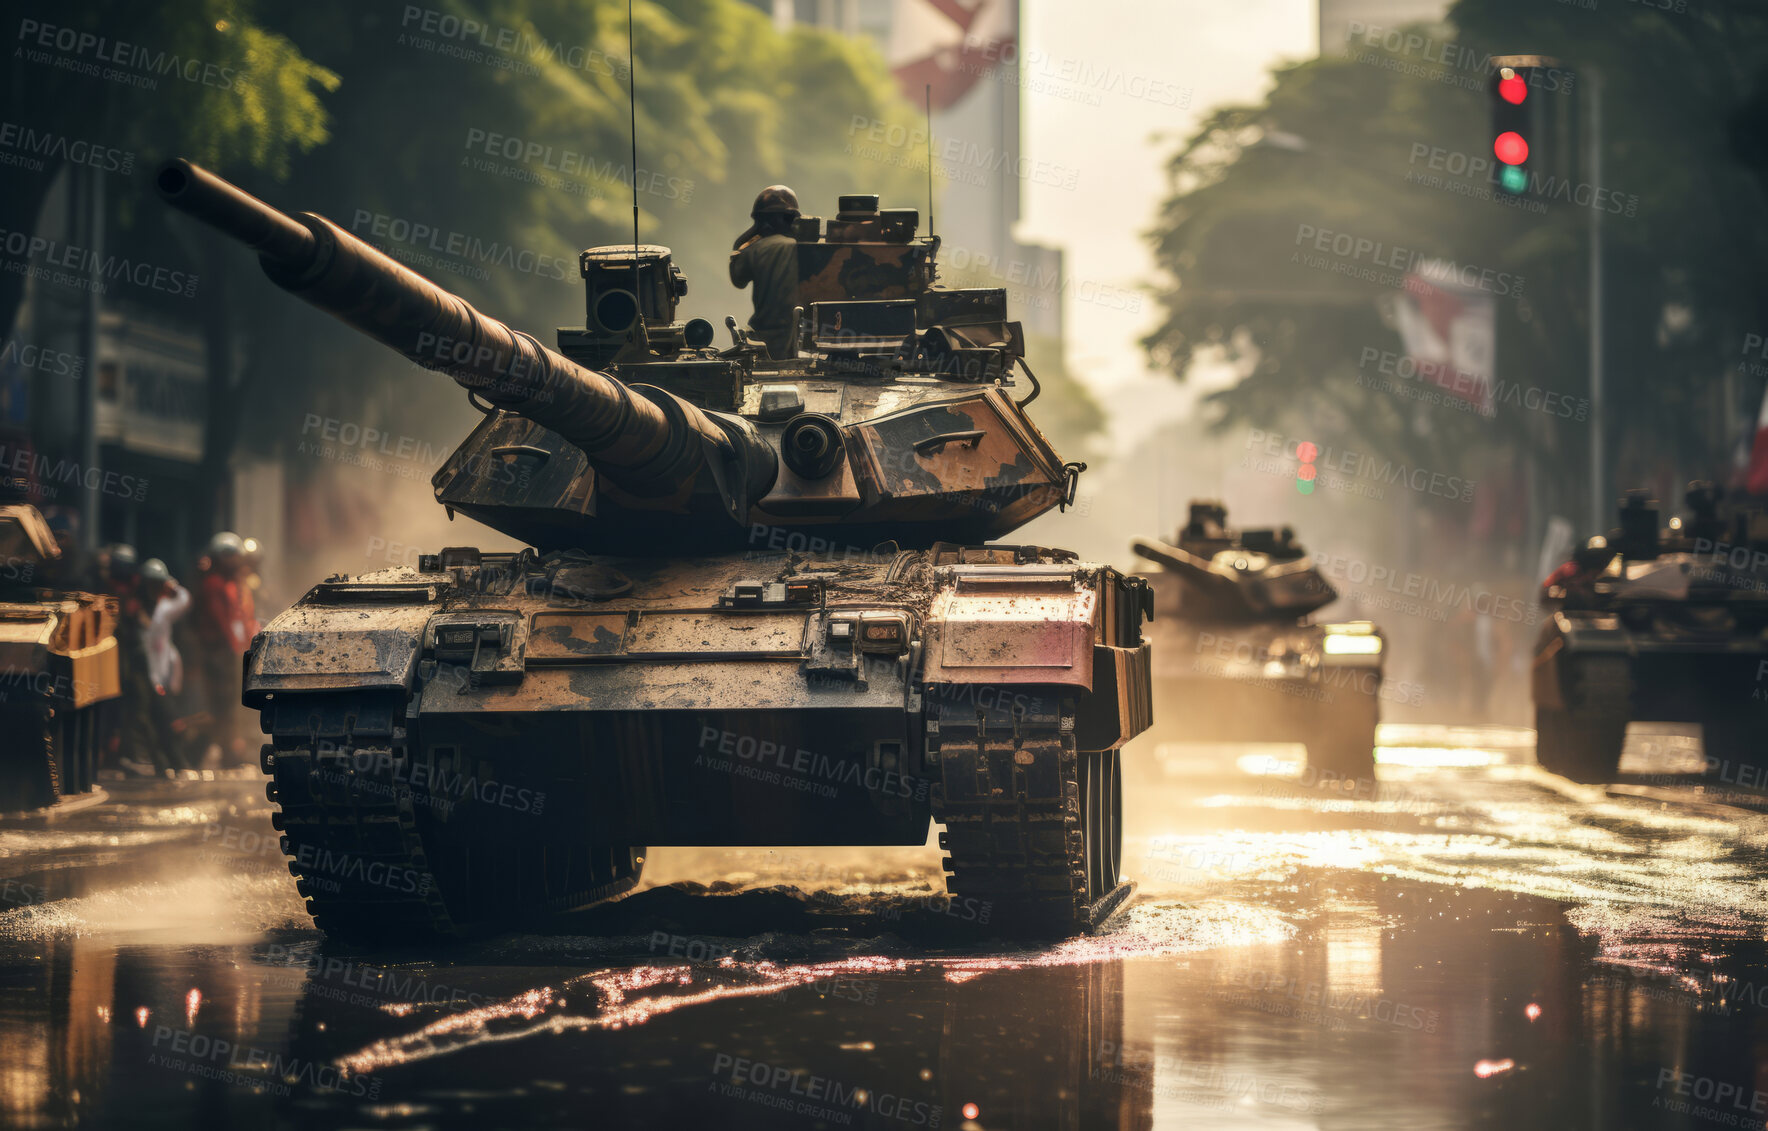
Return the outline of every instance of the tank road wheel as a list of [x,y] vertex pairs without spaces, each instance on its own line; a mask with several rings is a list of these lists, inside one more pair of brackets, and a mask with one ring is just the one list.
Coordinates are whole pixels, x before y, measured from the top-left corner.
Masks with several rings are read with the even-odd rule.
[[1097,926],[1129,896],[1130,885],[1120,882],[1122,805],[1120,761],[1117,752],[1076,750],[1074,701],[1055,692],[1040,689],[966,687],[928,692],[927,749],[935,777],[934,818],[946,825],[938,843],[946,852],[947,886],[953,897],[980,903],[977,920],[1067,934]]
[[1536,706],[1537,760],[1542,767],[1572,780],[1582,782],[1600,782],[1612,780],[1615,776],[1623,749],[1627,721],[1625,715],[1600,716],[1590,712],[1570,712],[1562,709]]
[[1080,794],[1088,886],[1091,891],[1109,892],[1117,886],[1121,865],[1122,819],[1122,794],[1119,752],[1115,750],[1081,752],[1078,757],[1081,774]]
[[1568,671],[1564,697],[1567,708],[1536,705],[1537,762],[1544,768],[1578,782],[1611,782],[1617,774],[1631,712],[1632,674],[1625,656],[1583,656],[1570,661],[1576,665]]
[[317,926],[335,939],[353,943],[382,943],[497,929],[620,894],[638,884],[645,849],[584,844],[581,828],[530,801],[525,810],[485,803],[469,783],[494,781],[493,796],[504,797],[494,765],[478,759],[470,765],[453,756],[420,763],[411,752],[402,696],[354,695],[282,697],[267,705],[265,717],[273,742],[263,747],[262,768],[272,777],[266,793],[281,809],[271,816],[299,889]]
[[1316,781],[1336,775],[1342,779],[1374,781],[1375,773],[1375,747],[1379,708],[1376,696],[1353,692],[1341,691],[1318,711],[1315,728],[1305,738],[1308,762]]

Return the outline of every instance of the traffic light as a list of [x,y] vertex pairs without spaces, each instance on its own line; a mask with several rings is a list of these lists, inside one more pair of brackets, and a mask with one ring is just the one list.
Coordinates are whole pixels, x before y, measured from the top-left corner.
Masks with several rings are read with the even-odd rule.
[[1530,68],[1502,66],[1496,70],[1491,78],[1489,99],[1492,109],[1492,152],[1498,164],[1498,185],[1504,191],[1518,195],[1529,187],[1529,160],[1532,129]]

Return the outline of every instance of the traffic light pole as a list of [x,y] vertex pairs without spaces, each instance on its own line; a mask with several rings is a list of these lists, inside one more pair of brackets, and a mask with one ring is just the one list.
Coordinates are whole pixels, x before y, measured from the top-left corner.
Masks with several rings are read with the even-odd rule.
[[[1605,419],[1603,393],[1603,300],[1602,209],[1593,208],[1589,210],[1589,259],[1590,295],[1589,365],[1591,450],[1591,533],[1600,533],[1607,529],[1610,504],[1605,473]],[[1585,69],[1584,84],[1589,101],[1588,128],[1588,158],[1589,182],[1593,187],[1602,184],[1601,117],[1601,75],[1591,66]]]

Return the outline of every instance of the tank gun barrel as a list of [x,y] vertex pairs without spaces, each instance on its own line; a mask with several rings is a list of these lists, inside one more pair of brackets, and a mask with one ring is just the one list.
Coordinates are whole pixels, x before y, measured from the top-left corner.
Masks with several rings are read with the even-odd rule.
[[610,375],[583,367],[400,264],[324,218],[313,214],[289,215],[186,159],[173,159],[157,172],[155,186],[165,202],[257,251],[264,271],[277,285],[426,368],[443,373],[490,404],[520,414],[556,432],[583,451],[598,471],[636,498],[680,498],[685,485],[710,486],[724,496],[724,509],[741,522],[750,502],[766,492],[776,474],[775,457],[744,420],[710,413],[661,389],[629,387]]
[[1232,581],[1214,572],[1208,561],[1177,547],[1166,544],[1137,539],[1133,544],[1134,552],[1145,559],[1157,563],[1195,583],[1212,588],[1224,586],[1232,587]]

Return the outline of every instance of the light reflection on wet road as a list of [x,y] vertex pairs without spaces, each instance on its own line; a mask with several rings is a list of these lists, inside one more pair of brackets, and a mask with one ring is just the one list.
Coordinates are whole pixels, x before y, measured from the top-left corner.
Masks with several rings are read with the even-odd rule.
[[989,940],[985,907],[942,899],[937,850],[655,850],[642,892],[539,933],[480,940],[444,952],[354,955],[323,948],[281,862],[259,778],[114,790],[110,802],[54,821],[0,825],[1,1119],[6,1125],[778,1127],[1761,1127],[1768,1118],[1767,1041],[1768,820],[1753,799],[1694,787],[1698,741],[1635,734],[1622,787],[1577,787],[1534,768],[1526,732],[1388,727],[1376,789],[1326,790],[1299,778],[1283,750],[1146,749],[1133,758],[1125,871],[1141,885],[1134,903],[1101,935],[1037,947]]

